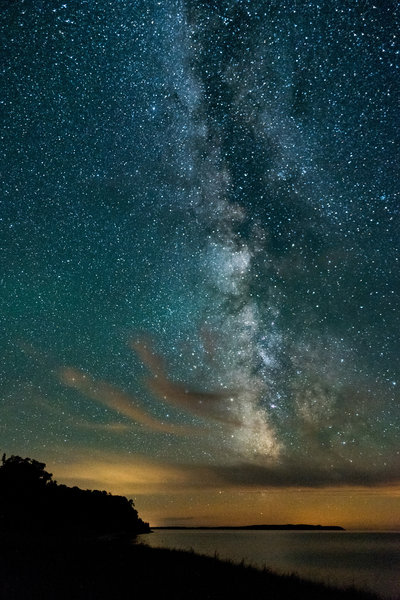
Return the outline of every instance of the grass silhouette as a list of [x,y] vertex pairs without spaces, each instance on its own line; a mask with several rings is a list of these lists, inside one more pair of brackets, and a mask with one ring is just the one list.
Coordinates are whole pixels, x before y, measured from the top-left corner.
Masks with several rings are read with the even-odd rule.
[[188,551],[153,548],[132,541],[127,538],[103,538],[51,535],[42,536],[10,533],[2,537],[0,544],[0,599],[5,600],[71,600],[143,598],[149,596],[166,600],[200,600],[258,598],[281,600],[289,598],[313,600],[377,600],[377,595],[352,589],[337,589],[323,584],[306,581],[294,575],[278,575],[266,569],[260,570],[248,565],[219,560],[218,556],[210,557]]

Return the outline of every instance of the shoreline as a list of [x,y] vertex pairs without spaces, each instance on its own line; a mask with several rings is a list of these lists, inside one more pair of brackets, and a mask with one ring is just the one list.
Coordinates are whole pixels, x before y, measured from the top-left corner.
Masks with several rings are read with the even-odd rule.
[[282,600],[289,598],[316,600],[380,600],[382,596],[352,588],[340,588],[310,581],[293,574],[281,575],[267,569],[262,569],[243,563],[239,564],[219,559],[217,554],[213,557],[182,550],[159,548],[154,548],[126,537],[90,538],[67,536],[11,536],[0,536],[0,597],[4,600],[53,600],[82,600],[88,598],[103,600],[114,598],[145,596],[151,592],[153,596],[171,600],[190,598],[194,600],[217,600],[268,596],[268,600]]

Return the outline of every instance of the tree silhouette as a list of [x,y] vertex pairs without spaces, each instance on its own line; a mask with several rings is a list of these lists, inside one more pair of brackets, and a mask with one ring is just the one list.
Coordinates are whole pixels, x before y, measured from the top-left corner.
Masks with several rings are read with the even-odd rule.
[[70,531],[84,533],[128,532],[134,534],[150,531],[149,526],[140,519],[132,501],[122,496],[115,496],[105,491],[91,490],[83,490],[77,487],[72,488],[58,484],[52,478],[52,474],[45,470],[46,464],[32,459],[13,456],[7,459],[4,454],[0,471],[0,529],[47,531]]
[[9,487],[18,487],[23,486],[28,488],[44,486],[52,480],[52,474],[45,470],[46,465],[33,459],[27,458],[24,459],[18,456],[13,455],[7,459],[5,454],[3,454],[2,461],[2,466],[0,469],[0,486],[5,485]]

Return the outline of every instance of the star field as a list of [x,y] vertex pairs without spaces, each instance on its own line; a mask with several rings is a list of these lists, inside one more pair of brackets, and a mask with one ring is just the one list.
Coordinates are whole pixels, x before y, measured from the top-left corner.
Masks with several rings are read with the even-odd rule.
[[0,428],[4,450],[69,466],[80,456],[138,456],[191,474],[191,485],[207,473],[217,485],[306,486],[393,484],[398,479],[399,287],[399,200],[397,179],[399,147],[399,11],[398,2],[225,0],[221,1],[56,1],[51,3],[17,0],[3,4],[0,26],[4,49],[2,84],[1,318],[4,335],[1,365]]

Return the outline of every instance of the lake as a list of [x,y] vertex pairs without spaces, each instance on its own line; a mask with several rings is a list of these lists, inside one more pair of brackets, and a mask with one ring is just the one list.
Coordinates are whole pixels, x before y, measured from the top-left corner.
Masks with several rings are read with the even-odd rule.
[[358,588],[373,591],[385,597],[400,597],[400,532],[314,531],[296,531],[190,530],[156,530],[152,533],[139,536],[140,541],[154,547],[163,547],[189,550],[193,549],[196,553],[211,555],[217,553],[219,557],[239,562],[244,559],[245,563],[260,567],[266,566],[279,573],[296,573],[304,578],[321,581],[337,586],[353,585]]

